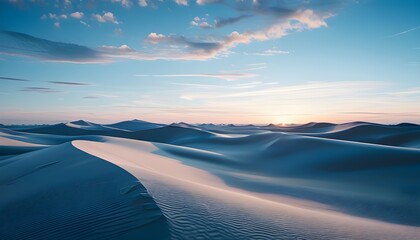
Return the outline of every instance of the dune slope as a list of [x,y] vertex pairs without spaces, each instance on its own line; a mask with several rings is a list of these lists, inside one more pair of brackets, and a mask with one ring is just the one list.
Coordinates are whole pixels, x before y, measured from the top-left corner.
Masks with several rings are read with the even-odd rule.
[[[271,194],[262,193],[246,187],[248,181],[259,180],[261,190],[266,187],[270,190],[276,189],[276,185],[269,181],[279,182],[284,185],[288,185],[287,178],[264,178],[254,173],[226,168],[221,163],[225,155],[211,152],[172,145],[111,138],[107,138],[104,142],[84,141],[74,141],[73,145],[86,152],[121,166],[143,182],[159,205],[168,220],[173,239],[198,238],[215,239],[249,238],[272,239],[293,239],[298,236],[303,238],[320,239],[350,238],[355,239],[411,239],[420,233],[419,228],[387,223],[380,221],[346,215],[325,206],[318,206],[309,202],[305,202],[300,205],[295,205],[292,200]],[[223,174],[237,177],[235,184],[229,183],[223,178]],[[325,191],[330,186],[317,186]],[[297,179],[291,179],[290,183],[297,184]],[[357,204],[360,200],[352,199]],[[359,197],[356,193],[353,198]]]
[[413,124],[385,125],[363,122],[354,122],[342,124],[315,123],[293,126],[221,125],[207,124],[195,125],[184,123],[165,125],[135,120],[105,125],[81,120],[67,123],[19,128],[4,126],[0,130],[0,194],[0,223],[0,239],[24,239],[30,236],[36,239],[296,239],[416,239],[420,234],[420,126]]
[[167,223],[160,210],[141,183],[137,179],[121,168],[78,150],[69,143],[65,143],[60,145],[0,160],[0,210],[0,239],[131,239],[135,238],[146,239],[169,239]]

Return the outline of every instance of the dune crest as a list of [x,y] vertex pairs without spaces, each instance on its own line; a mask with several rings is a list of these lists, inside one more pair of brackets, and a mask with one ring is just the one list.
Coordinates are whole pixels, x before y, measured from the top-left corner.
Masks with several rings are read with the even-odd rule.
[[60,145],[0,160],[0,191],[3,195],[0,199],[0,239],[131,239],[140,237],[142,239],[167,239],[169,235],[167,223],[160,210],[141,183],[137,179],[121,168],[78,150],[69,143],[65,143]]
[[420,165],[420,126],[413,124],[385,125],[362,122],[340,124],[314,123],[292,126],[264,125],[227,125],[178,123],[166,125],[134,120],[111,124],[99,124],[81,120],[62,124],[18,127],[3,126],[0,130],[0,190],[7,197],[0,199],[0,208],[5,210],[0,217],[1,222],[7,221],[0,230],[0,239],[18,239],[34,236],[44,239],[68,238],[153,239],[331,239],[415,239],[420,233],[419,179]]

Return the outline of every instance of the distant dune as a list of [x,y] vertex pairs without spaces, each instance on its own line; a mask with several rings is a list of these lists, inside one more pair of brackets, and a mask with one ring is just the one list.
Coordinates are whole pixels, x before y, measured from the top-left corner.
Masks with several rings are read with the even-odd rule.
[[342,124],[318,123],[290,126],[223,125],[178,123],[167,125],[135,120],[106,125],[79,120],[73,122],[20,128],[0,126],[0,223],[0,239],[417,239],[420,233],[420,125],[407,123],[391,125],[362,122],[354,122]]

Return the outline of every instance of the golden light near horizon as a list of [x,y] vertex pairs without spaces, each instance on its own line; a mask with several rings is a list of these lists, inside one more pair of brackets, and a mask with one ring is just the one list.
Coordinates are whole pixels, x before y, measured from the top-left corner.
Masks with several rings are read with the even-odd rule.
[[355,239],[420,239],[420,225],[420,1],[374,0],[181,0],[0,0],[0,240],[40,239],[45,240],[81,239],[158,240],[212,239],[216,240]]
[[[0,31],[0,44],[2,48],[2,69],[0,99],[0,123],[47,123],[79,119],[106,122],[137,118],[166,123],[172,122],[257,123],[284,122],[302,123],[317,121],[333,122],[376,121],[383,123],[420,122],[418,106],[420,95],[418,79],[420,72],[416,58],[420,30],[413,21],[419,15],[410,4],[368,2],[334,1],[319,5],[310,1],[267,1],[254,6],[258,2],[225,0],[232,4],[219,4],[223,1],[184,1],[179,5],[179,1],[143,1],[142,6],[130,1],[101,2],[94,6],[55,3],[39,5],[33,1],[1,1],[3,24],[9,31]],[[392,16],[406,12],[392,25],[382,24]],[[349,28],[356,20],[365,23],[356,28]],[[381,11],[374,20],[368,12]],[[206,16],[196,16],[202,11],[208,11]],[[29,19],[20,25],[16,19]],[[288,9],[290,14],[285,14],[280,9]]]

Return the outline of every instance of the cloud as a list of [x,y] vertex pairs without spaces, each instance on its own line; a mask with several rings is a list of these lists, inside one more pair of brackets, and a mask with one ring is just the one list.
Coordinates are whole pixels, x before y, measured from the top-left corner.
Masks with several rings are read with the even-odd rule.
[[139,0],[138,2],[139,6],[143,7],[147,7],[148,5],[148,0]]
[[177,3],[175,4],[186,6],[188,6],[188,0],[173,0]]
[[196,77],[215,78],[230,81],[238,80],[244,78],[248,78],[257,76],[256,74],[246,73],[218,73],[216,74],[166,74],[146,75],[136,75],[134,76],[143,77]]
[[91,26],[84,21],[80,20],[79,22],[83,25],[87,26],[85,27],[89,27]]
[[378,112],[339,112],[342,114],[358,115],[385,115],[390,113]]
[[43,20],[47,19],[54,20],[53,27],[56,28],[60,28],[61,26],[60,21],[68,19],[68,16],[64,14],[58,14],[48,13],[48,15],[44,14],[41,17],[42,21]]
[[117,35],[121,35],[123,32],[124,31],[120,28],[116,28],[115,30],[114,28],[114,34]]
[[[62,85],[80,86],[87,86],[91,84],[77,82],[59,81],[47,81],[50,83]],[[2,77],[0,75],[0,80],[17,81],[24,82],[28,82],[33,80],[31,80],[18,78]]]
[[253,67],[257,67],[264,66],[268,63],[262,62],[258,63],[247,64],[249,65],[247,66]]
[[91,94],[93,95],[89,95],[82,97],[85,99],[91,99],[106,98],[110,98],[110,99],[114,98],[118,98],[120,96],[115,95],[105,94]]
[[[255,41],[265,41],[280,38],[285,36],[292,32],[299,32],[308,29],[314,29],[327,26],[325,20],[333,15],[329,13],[318,13],[310,9],[299,10],[287,12],[287,18],[279,18],[273,23],[266,28],[254,31],[249,30],[242,33],[235,31],[224,37],[219,39],[204,39],[192,40],[182,36],[152,33],[148,36],[147,41],[154,44],[161,44],[160,48],[161,52],[157,51],[157,55],[164,53],[166,58],[171,59],[205,60],[226,54],[233,48],[240,44],[248,44]],[[268,53],[273,55],[280,52],[272,51]],[[193,21],[197,25],[203,22]],[[279,15],[280,10],[274,10]]]
[[144,42],[158,46],[149,50],[153,53],[154,58],[159,59],[168,59],[191,60],[206,60],[217,56],[229,49],[224,46],[224,41],[222,40],[219,41],[202,39],[192,40],[187,38],[183,36],[171,35],[166,35],[154,33],[150,33]]
[[77,19],[82,19],[84,17],[84,13],[82,12],[74,12],[70,14],[71,17]]
[[[252,17],[257,17],[264,18],[268,25],[258,30],[249,30],[241,34],[255,40],[266,40],[283,37],[290,31],[301,31],[307,29],[313,29],[323,27],[327,27],[326,19],[330,17],[334,16],[334,12],[338,9],[337,6],[341,4],[341,1],[330,1],[308,2],[304,1],[300,2],[296,2],[258,1],[253,0],[252,3],[248,1],[236,1],[236,4],[225,5],[241,13],[239,16],[219,19],[212,25],[204,18],[195,18],[191,23],[192,25],[207,28],[217,28],[236,23],[244,19]],[[220,3],[224,1],[202,1],[198,0],[197,4],[202,5],[212,3]]]
[[30,80],[18,78],[3,77],[0,77],[0,80],[16,81],[25,82],[30,81]]
[[217,28],[219,28],[236,23],[242,20],[253,16],[251,15],[239,15],[241,16],[227,18],[223,18],[216,20],[214,27]]
[[0,31],[0,53],[9,55],[20,56],[26,56],[33,57],[48,61],[80,63],[99,62],[109,62],[109,60],[103,58],[103,57],[99,51],[80,45],[68,43],[56,42],[34,37],[26,34],[16,32],[4,31]]
[[178,98],[190,101],[194,100],[193,99],[187,96],[182,95]]
[[94,19],[98,20],[97,21],[102,23],[109,22],[116,24],[120,24],[119,23],[117,19],[112,12],[106,12],[102,15],[98,14],[93,14]]
[[197,60],[204,60],[215,57],[219,53],[224,49],[223,42],[219,41],[193,40],[188,39],[184,36],[170,35],[167,36],[162,34],[150,33],[146,40],[147,43],[160,44],[155,52],[155,56],[160,59],[174,59]]
[[63,14],[57,14],[49,13],[48,15],[44,14],[41,17],[41,19],[45,19],[49,18],[49,19],[58,21],[64,19],[64,20],[68,18],[67,15]]
[[[265,28],[253,31],[249,30],[242,33],[234,31],[226,36],[218,38],[212,37],[202,37],[188,38],[184,36],[174,35],[166,35],[154,32],[150,33],[145,40],[145,44],[150,44],[141,51],[136,50],[126,45],[116,46],[102,46],[95,49],[74,44],[55,42],[30,36],[25,34],[12,32],[2,32],[0,38],[1,47],[0,52],[4,54],[30,56],[50,61],[56,61],[80,63],[96,63],[111,62],[119,59],[144,60],[155,60],[159,59],[172,60],[206,60],[227,55],[231,52],[230,50],[240,44],[247,44],[257,41],[265,41],[280,38],[285,36],[292,32],[299,32],[308,29],[313,29],[327,26],[325,20],[333,15],[329,13],[318,13],[312,10],[308,9],[303,10],[299,9],[290,14],[288,12],[286,19],[280,18],[272,24]],[[118,22],[112,13],[108,12],[101,15],[94,15],[97,20],[101,22]],[[265,53],[273,55],[281,52],[272,50]],[[282,11],[276,10],[277,13]]]
[[78,86],[88,86],[91,84],[76,82],[58,81],[49,81],[49,83],[57,84],[62,85]]
[[213,28],[213,26],[207,22],[206,18],[195,17],[190,23],[192,26],[196,26],[202,28]]
[[416,88],[413,88],[407,89],[400,91],[392,92],[388,94],[391,95],[399,97],[404,97],[412,95],[413,95],[417,96],[416,95],[420,97],[420,87]]
[[166,37],[162,34],[158,34],[153,32],[151,33],[147,36],[147,41],[152,44],[156,44],[166,39]]
[[133,5],[132,4],[131,0],[112,0],[113,3],[120,3],[123,7],[128,8],[129,8]]
[[56,42],[31,36],[26,34],[7,31],[0,31],[0,54],[4,54],[14,56],[34,57],[45,61],[75,63],[104,63],[127,59],[136,60],[152,60],[163,59],[170,56],[160,56],[153,52],[148,53],[135,50],[126,45],[122,45],[118,47],[110,46],[101,46],[94,49],[88,47],[70,43]]
[[22,89],[19,91],[30,92],[47,93],[55,93],[62,92],[51,88],[41,87],[27,87]]
[[118,47],[103,45],[105,46],[98,47],[97,49],[101,54],[101,55],[104,59],[108,59],[108,61],[111,61],[119,59],[141,60],[153,60],[162,59],[161,57],[155,54],[151,53],[141,52],[131,48],[130,47],[126,45],[122,45]]
[[264,84],[262,88],[252,90],[248,90],[247,87],[241,87],[245,90],[240,91],[238,87],[234,87],[235,91],[224,92],[219,89],[215,89],[215,91],[211,91],[210,89],[206,89],[200,92],[196,89],[191,93],[184,93],[183,96],[186,96],[191,99],[200,99],[204,100],[215,99],[233,98],[272,97],[280,98],[284,100],[292,99],[294,100],[298,99],[327,98],[343,96],[354,96],[355,89],[357,89],[358,94],[364,92],[370,91],[384,86],[383,82],[365,81],[345,81],[341,82],[310,82],[298,85],[282,86],[274,86],[271,84]]
[[271,56],[283,54],[288,54],[291,52],[287,51],[280,50],[274,49],[267,49],[269,50],[265,50],[261,52],[253,53],[246,53],[246,52],[243,54],[248,55],[265,56]]
[[87,99],[97,99],[100,97],[94,96],[85,96],[82,98]]
[[64,0],[63,2],[65,7],[68,8],[70,8],[72,4],[71,0]]
[[196,0],[196,3],[199,5],[203,5],[213,3],[219,3],[224,1],[222,0]]
[[417,26],[413,28],[403,31],[400,32],[390,36],[390,37],[394,37],[402,35],[408,33],[412,31],[414,31],[418,29],[420,29],[420,25],[418,26]]

